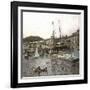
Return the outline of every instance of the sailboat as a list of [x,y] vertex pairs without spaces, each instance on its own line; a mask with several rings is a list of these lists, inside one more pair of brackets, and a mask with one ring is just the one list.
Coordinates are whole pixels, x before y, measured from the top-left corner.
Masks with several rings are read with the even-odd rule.
[[38,58],[40,56],[38,52],[38,48],[36,47],[34,58]]

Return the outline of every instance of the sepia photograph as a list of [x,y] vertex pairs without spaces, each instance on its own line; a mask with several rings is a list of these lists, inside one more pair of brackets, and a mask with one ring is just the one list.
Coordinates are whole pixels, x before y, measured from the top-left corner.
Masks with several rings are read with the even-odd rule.
[[56,13],[38,12],[33,12],[29,11],[27,12],[23,11],[23,23],[22,28],[23,26],[22,45],[22,55],[21,76],[24,77],[30,77],[45,76],[64,75],[80,74],[79,73],[79,40],[80,36],[79,34],[80,30],[81,18],[80,13],[70,13],[60,12]]

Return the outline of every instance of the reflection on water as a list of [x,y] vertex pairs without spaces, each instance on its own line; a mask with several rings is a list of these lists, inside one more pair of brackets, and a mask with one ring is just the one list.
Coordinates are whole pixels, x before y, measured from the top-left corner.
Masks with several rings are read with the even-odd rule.
[[[29,57],[28,59],[25,59],[23,55],[22,66],[22,78],[23,76],[26,77],[41,76],[45,76],[56,75],[62,75],[75,74],[79,74],[79,59],[75,58],[77,59],[72,59],[74,58],[70,59],[68,57],[68,59],[64,57],[66,55],[63,55],[63,57],[59,56],[57,57],[59,58],[54,57],[56,58],[52,57],[45,57],[47,56],[41,57],[32,57],[34,58]],[[69,53],[68,56],[69,57],[70,57]],[[67,58],[67,55],[66,56]]]

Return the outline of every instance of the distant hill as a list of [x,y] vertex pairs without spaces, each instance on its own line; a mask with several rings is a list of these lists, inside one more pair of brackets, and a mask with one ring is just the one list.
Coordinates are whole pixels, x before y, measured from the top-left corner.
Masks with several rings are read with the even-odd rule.
[[23,39],[24,42],[30,42],[43,40],[44,39],[38,36],[30,36]]

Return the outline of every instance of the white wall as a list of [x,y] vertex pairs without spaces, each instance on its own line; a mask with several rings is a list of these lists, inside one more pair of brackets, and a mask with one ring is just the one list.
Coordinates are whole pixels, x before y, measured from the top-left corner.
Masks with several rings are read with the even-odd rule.
[[[0,0],[0,90],[5,90],[3,89],[7,90],[11,89],[10,86],[10,1],[12,0]],[[65,85],[61,86],[56,86],[50,87],[52,86],[46,87],[39,87],[31,88],[27,88],[28,90],[30,89],[34,90],[38,89],[40,90],[53,89],[53,90],[55,89],[60,90],[58,89],[65,90],[76,90],[78,89],[83,90],[87,89],[85,90],[90,90],[89,87],[90,89],[90,82],[89,84],[69,85],[63,86]],[[90,1],[88,0],[27,0],[27,1],[40,2],[55,3],[69,4],[88,5],[90,10],[90,4],[89,6]],[[26,0],[18,0],[20,1],[24,1]],[[90,75],[90,69],[89,71],[89,77]],[[26,90],[26,88],[23,88],[23,90]],[[88,9],[89,13],[90,15],[90,12]],[[90,42],[89,40],[89,44],[90,46]],[[90,68],[90,64],[89,67],[87,68]],[[88,48],[89,50],[90,48],[90,47]],[[89,64],[90,62],[90,61],[88,62]],[[90,16],[89,14],[88,16]],[[90,30],[89,33],[90,34]],[[90,39],[90,35],[89,36]],[[90,57],[89,58],[90,60]]]

